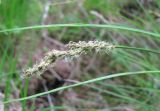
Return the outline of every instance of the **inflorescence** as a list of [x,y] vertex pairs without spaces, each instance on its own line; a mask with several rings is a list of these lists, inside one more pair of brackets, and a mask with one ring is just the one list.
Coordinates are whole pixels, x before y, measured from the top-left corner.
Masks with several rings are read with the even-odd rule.
[[93,52],[97,52],[99,53],[104,52],[108,54],[114,47],[115,49],[115,46],[114,45],[107,42],[101,41],[90,41],[88,42],[82,41],[77,42],[79,43],[75,42],[71,42],[66,46],[70,49],[66,51],[55,50],[49,51],[44,58],[44,59],[41,60],[39,64],[34,65],[33,67],[28,69],[24,71],[23,70],[23,74],[22,78],[25,78],[30,77],[35,75],[39,75],[38,76],[42,74],[47,70],[50,65],[54,64],[57,59],[69,58],[73,59],[71,58],[76,58],[83,54],[87,54],[93,51]]

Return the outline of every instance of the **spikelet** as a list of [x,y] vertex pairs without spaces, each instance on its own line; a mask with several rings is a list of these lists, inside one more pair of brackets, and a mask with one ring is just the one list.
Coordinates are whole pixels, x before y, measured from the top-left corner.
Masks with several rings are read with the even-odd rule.
[[53,50],[47,53],[48,54],[44,57],[45,58],[41,60],[39,64],[34,65],[33,67],[28,69],[24,71],[23,72],[22,78],[30,77],[34,75],[40,76],[42,74],[47,70],[50,65],[54,64],[57,59],[66,58],[74,58],[81,55],[83,52],[81,49],[74,49],[76,50],[61,51],[57,50]]
[[86,52],[90,51],[101,52],[99,53],[103,52],[106,52],[108,54],[115,46],[107,42],[103,41],[91,41],[87,42],[83,41],[79,41],[78,43],[74,42],[70,42],[68,45],[69,48],[71,49],[75,49],[79,48]]
[[87,42],[83,41],[79,41],[78,43],[74,42],[70,42],[67,46],[69,47],[69,50],[65,51],[53,50],[48,52],[44,58],[44,59],[41,60],[39,64],[34,65],[33,67],[28,69],[24,71],[23,72],[22,78],[26,78],[29,77],[36,75],[35,76],[37,75],[38,76],[42,74],[47,70],[50,65],[54,64],[57,59],[74,58],[78,57],[82,54],[87,54],[92,51],[98,52],[102,53],[100,52],[106,52],[108,54],[114,47],[115,49],[115,46],[107,42],[101,41],[91,41]]

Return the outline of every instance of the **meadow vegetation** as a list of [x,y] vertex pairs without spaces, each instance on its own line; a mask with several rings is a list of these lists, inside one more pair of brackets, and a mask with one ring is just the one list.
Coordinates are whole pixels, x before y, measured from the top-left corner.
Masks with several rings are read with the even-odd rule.
[[[159,60],[160,56],[160,11],[160,0],[72,0],[19,0],[2,0],[0,7],[0,94],[0,108],[3,107],[5,111],[64,111],[150,111],[159,111],[160,107],[160,64]],[[39,76],[34,76],[35,73]]]

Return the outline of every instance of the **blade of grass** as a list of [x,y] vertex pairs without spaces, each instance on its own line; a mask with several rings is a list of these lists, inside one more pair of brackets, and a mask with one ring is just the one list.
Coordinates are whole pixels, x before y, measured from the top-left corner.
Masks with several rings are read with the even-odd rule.
[[151,74],[160,73],[160,71],[139,71],[137,72],[133,72],[119,73],[106,76],[93,79],[82,82],[81,82],[71,85],[57,88],[49,91],[37,94],[30,96],[17,99],[9,100],[10,101],[5,101],[4,104],[10,103],[13,102],[21,101],[25,100],[30,99],[41,96],[51,93],[66,89],[79,86],[87,84],[92,83],[99,81],[101,81],[107,79],[118,77],[122,76],[131,75],[144,74],[153,73]]
[[27,30],[32,29],[38,29],[49,28],[64,27],[81,27],[96,28],[103,28],[116,29],[125,30],[135,32],[141,33],[156,37],[156,38],[160,38],[160,34],[158,33],[151,32],[139,29],[129,27],[117,25],[111,25],[113,24],[108,25],[100,24],[86,24],[80,23],[77,23],[73,24],[58,24],[42,25],[38,25],[25,27],[17,28],[9,29],[1,30],[0,33],[10,32],[19,31]]
[[160,93],[160,90],[152,88],[142,87],[130,86],[126,85],[122,85],[110,84],[105,84],[101,82],[99,82],[96,84],[104,86],[108,88],[109,87],[114,87],[118,88],[116,87],[125,89],[129,90],[127,89],[136,90],[149,91],[153,92]]
[[124,49],[137,50],[147,52],[158,54],[160,54],[160,52],[159,52],[155,50],[147,49],[135,47],[124,46],[120,45],[122,46],[118,45],[120,46],[115,46],[115,48],[120,48]]

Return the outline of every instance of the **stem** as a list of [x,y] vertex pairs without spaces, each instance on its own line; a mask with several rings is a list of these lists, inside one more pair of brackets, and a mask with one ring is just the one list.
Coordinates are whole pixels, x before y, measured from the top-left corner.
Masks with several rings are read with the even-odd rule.
[[157,50],[147,49],[134,47],[122,46],[115,46],[115,48],[119,48],[126,49],[135,50],[147,52],[158,54],[160,54],[160,52],[156,51]]
[[93,79],[82,82],[81,82],[71,85],[60,87],[49,91],[37,94],[30,96],[17,99],[15,99],[3,102],[5,104],[7,104],[13,102],[22,101],[30,99],[41,96],[51,93],[57,92],[61,90],[63,90],[74,87],[81,86],[86,84],[93,83],[95,82],[104,80],[113,78],[118,77],[129,75],[135,75],[142,74],[146,74],[150,73],[155,74],[160,73],[160,71],[138,71],[136,72],[132,72],[120,73],[109,75],[106,76]]

